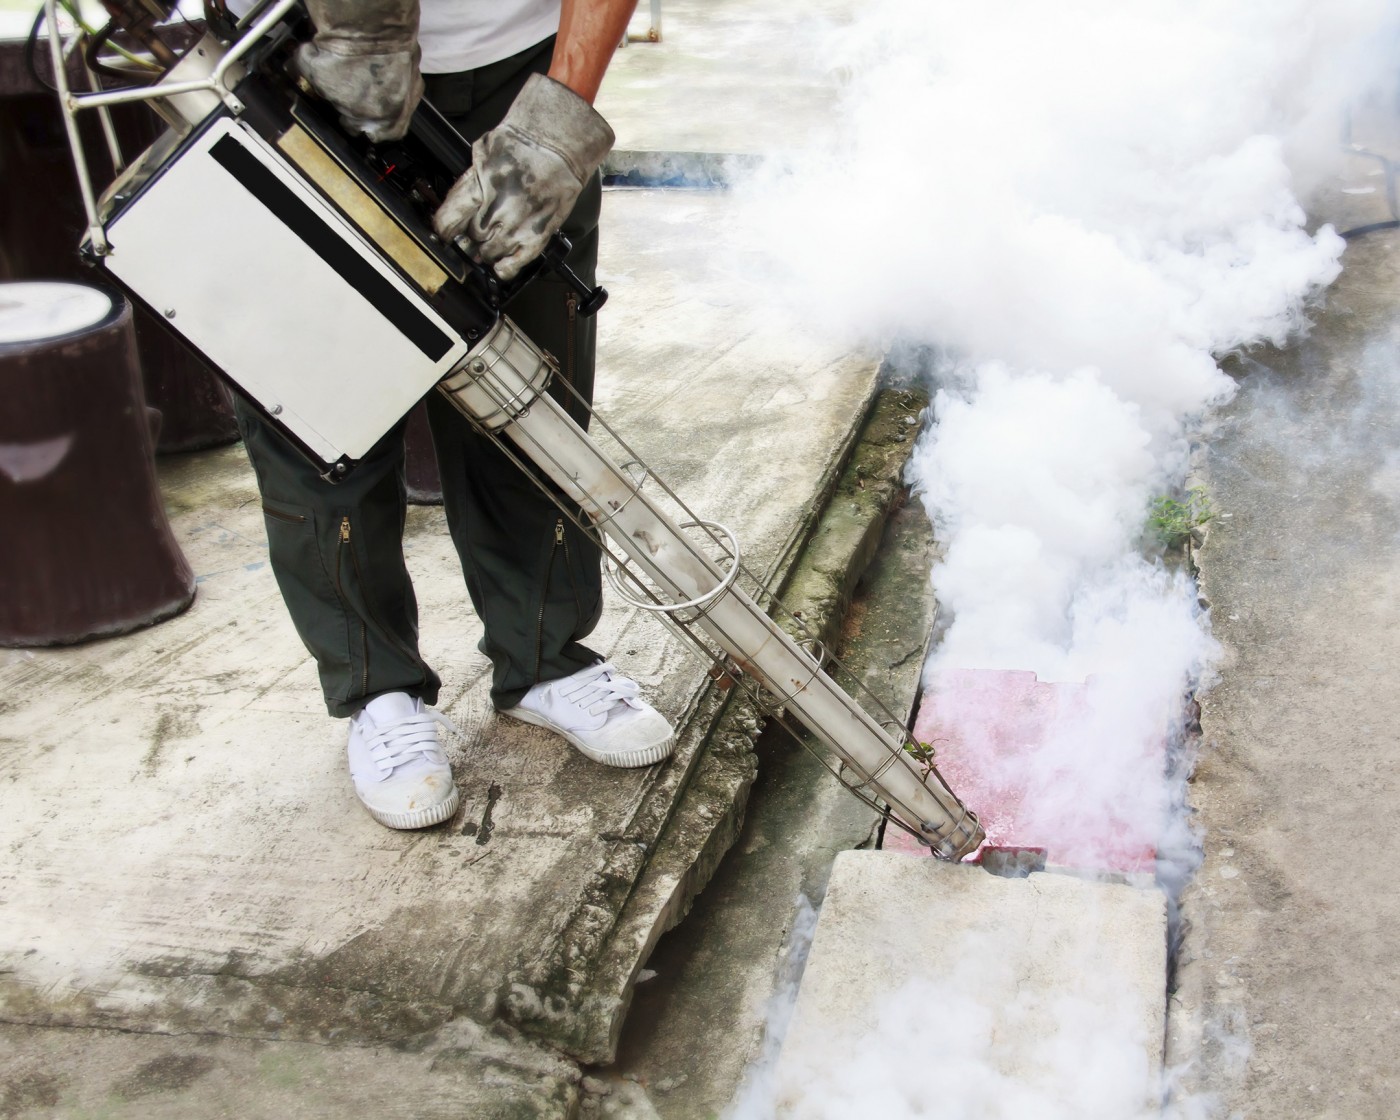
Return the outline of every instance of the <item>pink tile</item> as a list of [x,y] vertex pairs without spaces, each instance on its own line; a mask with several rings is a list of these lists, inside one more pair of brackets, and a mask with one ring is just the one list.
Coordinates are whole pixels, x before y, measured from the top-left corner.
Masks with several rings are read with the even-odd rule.
[[[1045,848],[1049,864],[1115,872],[1151,872],[1166,810],[1165,723],[1130,709],[1133,699],[1096,677],[1082,683],[1041,682],[1033,672],[994,670],[943,670],[931,680],[915,722],[915,738],[935,745],[939,769],[953,790],[977,813],[988,835],[986,848]],[[890,827],[886,834],[886,848],[921,853],[929,852],[901,830]]]

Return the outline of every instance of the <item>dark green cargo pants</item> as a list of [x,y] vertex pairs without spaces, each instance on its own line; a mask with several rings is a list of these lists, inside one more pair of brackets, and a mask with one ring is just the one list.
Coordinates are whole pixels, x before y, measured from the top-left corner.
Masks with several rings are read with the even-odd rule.
[[[362,460],[346,480],[332,486],[254,410],[239,401],[239,420],[262,494],[272,567],[294,623],[317,664],[328,709],[334,717],[350,716],[376,695],[401,690],[435,703],[441,682],[417,651],[417,604],[401,552],[406,508],[402,419]],[[532,684],[568,675],[599,657],[580,642],[595,626],[601,610],[599,554],[595,546],[526,475],[434,391],[427,399],[448,521],[474,607],[486,630],[479,647],[493,662],[492,700],[499,707],[511,707]],[[466,74],[426,75],[427,96],[470,141],[497,124],[530,73],[547,71],[554,42],[550,40],[513,58]],[[508,307],[508,313],[536,343],[557,357],[563,378],[591,401],[595,350],[594,321],[577,316],[575,300],[563,282],[539,278]],[[596,175],[563,228],[574,245],[569,263],[590,284],[595,278],[601,188]],[[574,401],[569,409],[582,424],[587,418]]]

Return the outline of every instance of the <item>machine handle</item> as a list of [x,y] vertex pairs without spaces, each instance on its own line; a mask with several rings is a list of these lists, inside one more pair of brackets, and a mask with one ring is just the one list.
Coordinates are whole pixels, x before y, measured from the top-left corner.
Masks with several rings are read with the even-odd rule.
[[608,300],[608,291],[600,286],[588,286],[567,263],[567,257],[572,247],[571,242],[562,234],[556,232],[536,259],[525,266],[515,279],[509,282],[502,282],[491,267],[468,257],[473,274],[486,299],[494,311],[503,308],[531,282],[545,272],[552,272],[565,282],[578,297],[577,313],[591,318]]

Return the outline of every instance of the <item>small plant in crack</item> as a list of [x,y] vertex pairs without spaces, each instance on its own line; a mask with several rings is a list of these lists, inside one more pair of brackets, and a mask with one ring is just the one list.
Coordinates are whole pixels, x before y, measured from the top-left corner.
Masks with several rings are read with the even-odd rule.
[[1203,487],[1192,487],[1180,499],[1165,495],[1153,499],[1149,508],[1148,527],[1153,536],[1168,548],[1180,547],[1191,535],[1193,531],[1211,521],[1215,515],[1208,495]]
[[925,775],[931,772],[936,763],[936,744],[945,742],[948,740],[940,739],[927,742],[910,739],[905,741],[905,750],[918,762],[923,766]]

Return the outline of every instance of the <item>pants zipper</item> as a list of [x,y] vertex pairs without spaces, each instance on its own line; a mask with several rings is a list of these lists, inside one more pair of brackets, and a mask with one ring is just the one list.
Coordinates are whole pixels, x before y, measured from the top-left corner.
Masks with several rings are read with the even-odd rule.
[[[350,547],[351,537],[350,519],[346,514],[342,519],[339,529],[339,544],[337,549],[335,585],[337,594],[342,603],[346,602],[342,578],[343,562],[342,558],[346,550],[350,549],[352,564],[356,566],[358,580],[358,570],[353,551]],[[369,651],[367,626],[362,617],[360,621],[362,653],[362,679],[360,697],[367,695],[369,684]]]
[[564,524],[562,518],[556,524],[556,543],[562,543],[566,570],[575,601],[576,625],[582,622],[583,615],[580,598],[567,539],[564,533]]
[[561,545],[567,549],[564,534],[564,524],[562,517],[556,520],[554,540],[545,569],[541,590],[541,603],[537,623],[537,653],[535,670],[533,677],[534,683],[539,683],[542,668],[544,623],[547,607],[549,584],[555,557]]
[[[421,659],[391,632],[376,615],[364,590],[365,585],[354,549],[350,545],[350,520],[348,514],[341,519],[340,538],[343,546],[349,549],[351,562],[361,594],[366,614],[384,640],[395,648],[410,661],[422,665]],[[367,628],[362,618],[361,625],[365,640],[365,692],[368,692],[368,653]],[[425,672],[420,680],[420,684],[427,680]]]
[[303,524],[308,520],[306,516],[286,513],[271,508],[264,504],[261,508],[264,514],[278,520],[296,524]]

